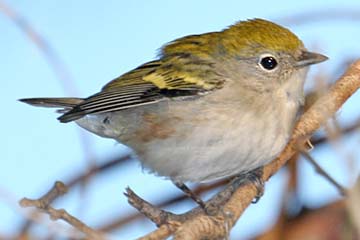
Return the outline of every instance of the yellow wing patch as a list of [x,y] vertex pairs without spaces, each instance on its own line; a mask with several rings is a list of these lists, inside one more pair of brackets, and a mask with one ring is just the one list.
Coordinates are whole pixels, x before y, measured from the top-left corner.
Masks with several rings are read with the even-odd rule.
[[147,85],[152,84],[159,89],[178,90],[209,90],[220,87],[222,85],[223,81],[220,76],[216,74],[211,64],[202,62],[199,60],[194,61],[193,59],[183,58],[174,56],[170,59],[153,61],[142,65],[135,69],[115,79],[103,87],[103,91],[110,91],[112,90],[135,85],[141,88],[141,85]]
[[157,86],[158,88],[162,89],[177,90],[175,89],[184,90],[199,89],[210,90],[214,88],[214,84],[206,83],[205,80],[187,73],[183,73],[175,71],[170,71],[164,72],[160,69],[156,71],[143,77],[143,81],[150,82]]

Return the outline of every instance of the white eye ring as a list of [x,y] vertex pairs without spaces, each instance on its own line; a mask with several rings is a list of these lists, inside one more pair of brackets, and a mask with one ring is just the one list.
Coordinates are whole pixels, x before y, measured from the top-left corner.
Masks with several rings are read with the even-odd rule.
[[262,54],[259,59],[258,65],[264,70],[269,72],[271,71],[273,71],[277,68],[278,64],[277,58],[270,54]]

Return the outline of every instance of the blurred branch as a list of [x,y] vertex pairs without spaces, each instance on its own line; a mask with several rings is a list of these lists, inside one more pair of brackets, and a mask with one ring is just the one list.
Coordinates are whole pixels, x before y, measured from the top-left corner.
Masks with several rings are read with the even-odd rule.
[[353,232],[354,228],[351,224],[346,209],[346,205],[344,199],[336,202],[328,204],[318,209],[303,209],[303,211],[295,217],[288,219],[282,223],[280,236],[277,233],[278,229],[274,228],[255,238],[257,240],[276,240],[280,239],[293,240],[306,239],[327,240],[331,239],[336,240],[350,239],[355,240],[360,238]]
[[[345,135],[353,132],[359,129],[360,127],[360,119],[359,119],[355,121],[355,122],[348,126],[344,127],[340,129],[339,130],[339,135],[337,136],[341,137]],[[315,137],[311,138],[311,143],[315,145],[320,145],[327,142],[329,139],[329,137],[327,136],[322,136],[318,137]],[[336,138],[335,139],[331,138],[331,140],[335,140]]]
[[[327,119],[333,115],[351,95],[357,91],[360,86],[360,59],[353,64],[328,92],[318,99],[301,117],[295,127],[291,140],[281,154],[273,161],[269,164],[265,166],[261,178],[265,182],[281,168],[297,151],[298,147],[303,145],[316,130],[327,121]],[[228,201],[224,205],[222,210],[211,216],[195,208],[185,214],[193,215],[183,222],[179,221],[179,227],[175,228],[168,236],[173,234],[175,239],[201,239],[205,238],[214,239],[227,237],[230,229],[232,228],[238,219],[256,196],[257,190],[254,184],[249,182],[248,184],[242,184],[232,195]],[[149,235],[142,239],[153,239]],[[167,225],[166,220],[168,219],[163,219],[164,224]],[[210,200],[208,202],[219,196],[218,194]],[[133,199],[129,198],[129,202],[132,203]],[[157,212],[154,208],[151,212]],[[172,221],[173,215],[170,215]],[[156,234],[155,230],[152,234]],[[151,215],[150,210],[148,213]]]
[[40,198],[35,200],[24,198],[19,202],[22,207],[35,207],[40,210],[48,214],[52,220],[56,220],[61,219],[68,223],[91,239],[97,240],[101,240],[105,239],[102,233],[94,230],[73,216],[63,209],[55,209],[50,205],[56,198],[65,194],[68,190],[66,186],[61,182],[56,182],[52,188],[43,196]]
[[7,4],[4,1],[0,0],[0,11],[12,21],[35,45],[45,57],[50,66],[53,70],[64,90],[66,92],[70,95],[76,96],[77,91],[75,91],[74,81],[73,81],[69,71],[58,55],[56,53],[52,46],[38,33],[24,17],[19,14]]
[[118,158],[115,158],[105,162],[99,165],[92,166],[92,168],[88,169],[85,173],[78,175],[67,181],[66,185],[70,188],[74,187],[75,185],[83,183],[87,181],[92,176],[96,174],[103,174],[107,171],[109,170],[113,170],[115,167],[119,167],[126,163],[127,161],[131,159],[131,155],[125,155]]
[[323,169],[309,153],[303,150],[300,150],[303,156],[314,166],[316,171],[326,179],[333,185],[334,185],[342,196],[346,196],[348,191],[343,187],[334,179]]
[[349,194],[349,198],[348,198],[346,203],[347,209],[347,211],[351,218],[353,225],[355,228],[357,232],[357,237],[360,238],[360,204],[359,206],[360,200],[360,176],[359,176],[354,186],[350,191]]
[[341,20],[350,21],[360,21],[360,11],[356,9],[338,9],[340,8],[333,9],[329,9],[326,8],[319,10],[308,11],[303,13],[293,14],[291,16],[279,18],[280,19],[276,19],[277,22],[284,23],[287,25],[302,25],[323,21],[337,21]]

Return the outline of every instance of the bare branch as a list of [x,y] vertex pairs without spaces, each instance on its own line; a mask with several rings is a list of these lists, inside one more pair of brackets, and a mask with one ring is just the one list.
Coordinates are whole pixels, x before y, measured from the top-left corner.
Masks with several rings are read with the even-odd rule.
[[[119,228],[125,224],[127,224],[132,221],[134,221],[139,218],[143,216],[141,212],[138,212],[133,214],[125,216],[122,216],[117,219],[113,220],[108,223],[106,223],[98,228],[100,230],[106,232]],[[230,181],[226,179],[225,179],[209,184],[202,184],[195,188],[193,191],[195,194],[200,195],[201,193],[205,193],[215,189],[223,186]],[[172,198],[166,199],[155,205],[159,208],[162,208],[170,205],[186,200],[190,200],[187,196],[183,194],[179,194],[171,197]]]
[[105,239],[102,233],[94,230],[67,212],[63,209],[55,209],[49,204],[58,197],[65,194],[67,191],[67,187],[63,183],[58,181],[54,185],[50,190],[50,191],[40,198],[35,200],[24,198],[19,202],[22,207],[35,207],[40,210],[48,214],[52,220],[56,220],[61,219],[73,226],[76,229],[84,234],[91,239],[97,240],[101,240]]

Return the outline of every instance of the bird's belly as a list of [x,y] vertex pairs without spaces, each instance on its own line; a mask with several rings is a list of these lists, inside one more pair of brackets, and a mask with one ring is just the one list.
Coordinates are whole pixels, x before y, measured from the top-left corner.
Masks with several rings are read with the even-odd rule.
[[121,136],[119,141],[124,142],[134,149],[144,167],[160,175],[179,180],[199,182],[230,176],[259,167],[269,162],[281,151],[289,137],[277,123],[276,115],[266,114],[266,118],[256,117],[251,113],[245,113],[237,110],[224,108],[218,109],[212,108],[211,111],[192,110],[187,113],[183,111],[167,111],[165,115],[151,111],[144,111],[142,121],[137,129]]
[[125,111],[97,116],[97,125],[91,124],[93,130],[84,125],[85,121],[78,123],[89,130],[99,135],[115,139],[133,148],[144,167],[160,175],[183,181],[201,182],[230,176],[254,169],[271,161],[284,147],[289,137],[290,132],[282,127],[289,124],[279,122],[278,115],[271,109],[260,114],[224,106],[207,108],[203,106],[187,106],[179,103],[180,108],[165,102],[162,107],[150,105],[137,111]]

